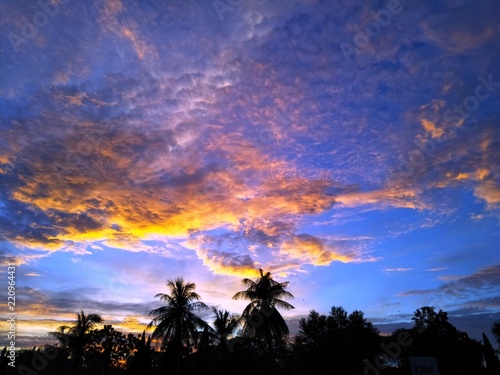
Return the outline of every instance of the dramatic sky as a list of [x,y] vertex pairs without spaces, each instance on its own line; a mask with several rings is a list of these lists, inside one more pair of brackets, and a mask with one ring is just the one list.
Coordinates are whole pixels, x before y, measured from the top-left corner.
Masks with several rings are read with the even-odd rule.
[[72,319],[79,310],[98,313],[121,330],[141,331],[150,320],[147,313],[160,304],[154,294],[167,291],[164,281],[180,276],[195,283],[204,302],[240,313],[246,302],[232,300],[244,277],[254,277],[258,268],[271,271],[277,281],[289,281],[295,310],[283,313],[296,333],[297,319],[313,309],[326,314],[332,305],[362,310],[372,322],[390,327],[409,322],[414,310],[427,304],[447,311],[456,325],[476,338],[500,317],[500,128],[500,3],[495,0],[390,1],[262,0],[157,0],[33,1],[3,0],[0,7],[0,249],[2,290],[7,288],[7,263],[17,264],[18,343],[46,342],[46,332]]

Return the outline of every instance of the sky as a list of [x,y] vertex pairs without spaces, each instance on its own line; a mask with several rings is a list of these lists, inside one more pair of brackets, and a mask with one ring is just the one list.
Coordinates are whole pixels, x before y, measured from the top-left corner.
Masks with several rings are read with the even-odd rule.
[[[16,264],[17,343],[26,346],[48,342],[47,332],[74,320],[77,312],[97,313],[121,331],[141,332],[150,321],[149,312],[162,304],[154,295],[167,292],[165,281],[180,276],[195,283],[203,302],[240,313],[247,303],[230,298],[244,288],[241,279],[256,276],[259,268],[270,271],[277,282],[288,281],[294,310],[282,312],[295,334],[299,319],[313,309],[326,315],[332,306],[343,306],[348,312],[360,310],[385,333],[410,322],[415,309],[429,305],[448,312],[451,322],[478,340],[500,316],[500,170],[498,165],[500,145],[500,3],[494,0],[386,1],[256,0],[167,0],[24,1],[4,0],[0,6],[0,279],[6,291],[8,264]],[[2,341],[8,327],[4,317],[0,324]],[[2,317],[7,316],[6,296],[1,303]]]

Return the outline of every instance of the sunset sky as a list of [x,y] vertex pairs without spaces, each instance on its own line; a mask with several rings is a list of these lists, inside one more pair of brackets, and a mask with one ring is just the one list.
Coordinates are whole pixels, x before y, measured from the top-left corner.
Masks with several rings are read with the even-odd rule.
[[[151,319],[147,313],[161,304],[153,295],[167,291],[164,281],[180,276],[195,283],[203,302],[240,313],[246,303],[230,299],[242,287],[241,278],[257,276],[256,269],[270,270],[277,281],[288,281],[295,309],[283,313],[295,333],[298,319],[313,309],[326,314],[333,305],[360,310],[385,333],[408,322],[417,308],[428,305],[447,311],[453,324],[478,340],[500,316],[500,24],[500,2],[493,0],[402,1],[240,0],[157,0],[33,1],[3,0],[0,5],[0,254],[2,291],[7,289],[7,264],[17,264],[18,345],[48,342],[46,333],[73,319],[78,311],[99,313],[119,330],[140,332]],[[2,347],[6,334],[6,296],[0,305]]]

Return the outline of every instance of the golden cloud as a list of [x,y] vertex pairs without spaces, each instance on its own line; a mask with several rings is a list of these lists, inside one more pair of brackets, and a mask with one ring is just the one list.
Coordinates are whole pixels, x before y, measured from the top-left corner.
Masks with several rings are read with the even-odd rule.
[[[106,131],[87,141],[88,147],[81,146],[82,138],[69,132],[65,140],[65,151],[52,155],[51,165],[41,157],[24,161],[33,171],[35,178],[20,176],[22,183],[12,194],[14,199],[44,212],[52,222],[53,234],[46,234],[39,244],[56,250],[66,242],[97,241],[107,240],[112,247],[132,249],[141,240],[157,235],[186,238],[191,232],[230,226],[239,228],[242,219],[268,220],[285,215],[297,215],[322,212],[335,204],[335,197],[327,192],[333,183],[326,179],[309,179],[297,175],[293,165],[264,155],[255,147],[237,134],[225,137],[217,134],[208,142],[204,153],[194,144],[186,146],[182,152],[170,154],[168,162],[159,170],[150,168],[163,156],[164,143],[158,142],[156,135],[141,135],[129,132],[116,134],[110,139]],[[205,153],[216,152],[232,163],[226,167],[213,167],[204,161]],[[141,147],[149,141],[148,151],[140,161],[135,162],[134,148]],[[37,245],[36,239],[23,239],[27,246]],[[92,125],[86,125],[92,134]],[[17,240],[23,242],[22,235]]]
[[476,172],[476,179],[480,181],[483,180],[490,175],[490,171],[487,169],[483,168],[479,168]]
[[301,263],[306,263],[318,266],[324,266],[328,265],[333,261],[339,261],[345,263],[355,261],[352,257],[338,253],[333,249],[328,248],[321,239],[307,234],[295,235],[290,241],[283,243],[280,249],[280,254],[284,255]]
[[491,207],[500,204],[500,187],[493,181],[490,180],[486,181],[482,181],[479,186],[475,188],[474,193],[475,196],[486,201],[487,205]]
[[422,119],[421,122],[422,125],[426,131],[426,132],[430,133],[432,138],[441,138],[444,134],[444,130],[440,128],[437,128],[434,123],[425,119]]
[[417,200],[418,195],[416,190],[406,188],[388,187],[383,189],[364,192],[355,192],[338,195],[335,199],[337,202],[346,206],[375,205],[375,204],[381,207],[396,207],[416,209],[422,209],[426,207],[425,204]]

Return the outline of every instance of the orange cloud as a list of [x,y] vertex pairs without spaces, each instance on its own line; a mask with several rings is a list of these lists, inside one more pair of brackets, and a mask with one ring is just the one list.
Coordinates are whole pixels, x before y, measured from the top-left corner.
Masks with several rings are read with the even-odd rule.
[[334,249],[330,249],[324,244],[322,240],[316,237],[304,234],[294,236],[290,241],[283,243],[280,249],[280,254],[293,259],[298,262],[312,264],[316,266],[324,266],[328,265],[333,261],[339,261],[345,263],[352,262],[354,259],[348,256],[338,253]]
[[483,180],[490,175],[490,171],[487,169],[483,168],[479,168],[476,172],[476,179],[480,181]]
[[447,178],[458,181],[465,180],[469,179],[471,177],[469,173],[460,173],[454,174],[450,172],[449,172],[444,175],[447,177]]
[[[18,237],[17,241],[31,247],[39,245],[53,249],[60,248],[70,242],[108,241],[110,246],[129,250],[140,249],[139,241],[156,235],[186,238],[194,231],[228,227],[239,228],[243,220],[268,220],[285,215],[300,215],[323,212],[331,207],[337,199],[327,191],[332,187],[332,181],[323,178],[313,179],[300,176],[294,165],[265,155],[238,133],[228,135],[220,134],[217,129],[203,151],[193,142],[185,145],[184,150],[168,154],[167,164],[161,162],[166,143],[158,137],[170,137],[169,133],[138,134],[131,131],[110,135],[114,128],[104,129],[97,135],[92,124],[84,124],[90,139],[68,132],[62,152],[51,154],[50,165],[42,157],[25,160],[37,178],[19,177],[23,183],[11,194],[15,199],[45,213],[52,224],[51,230],[38,239]],[[231,161],[226,167],[213,167],[205,162],[205,154],[214,152]],[[147,143],[148,150],[138,162],[132,150]],[[191,135],[195,141],[200,135],[191,131]],[[265,230],[272,231],[272,226]]]
[[147,52],[148,48],[144,43],[140,42],[132,30],[129,29],[124,27],[123,29],[122,27],[122,35],[128,39],[129,39],[133,46],[136,53],[141,60],[143,59],[146,52]]
[[491,181],[484,181],[479,184],[479,186],[475,188],[474,193],[475,196],[486,201],[487,205],[491,207],[500,204],[500,187],[495,182],[490,180]]
[[425,119],[422,119],[421,122],[422,125],[426,131],[426,132],[430,133],[432,138],[441,138],[444,134],[444,130],[440,128],[438,128],[431,122]]
[[139,11],[140,7],[136,7],[132,4],[127,4],[125,7],[120,0],[107,0],[100,8],[100,17],[99,21],[103,29],[125,38],[130,41],[139,59],[144,59],[145,55],[149,53],[152,57],[156,57],[156,53],[154,47],[139,39],[136,30],[139,26],[134,18],[141,19],[141,17],[146,21],[152,17],[152,15],[145,13],[138,15],[134,12]]
[[104,322],[107,324],[112,324],[115,330],[119,331],[123,333],[127,333],[142,334],[143,330],[146,330],[146,334],[148,334],[148,330],[145,329],[150,320],[146,320],[141,316],[125,316],[122,320],[114,319],[110,316],[107,321]]
[[398,207],[414,209],[422,209],[426,207],[424,203],[419,201],[417,192],[418,191],[406,188],[388,187],[383,189],[365,192],[355,192],[338,195],[335,199],[337,202],[346,206],[373,205],[377,205],[380,207]]

